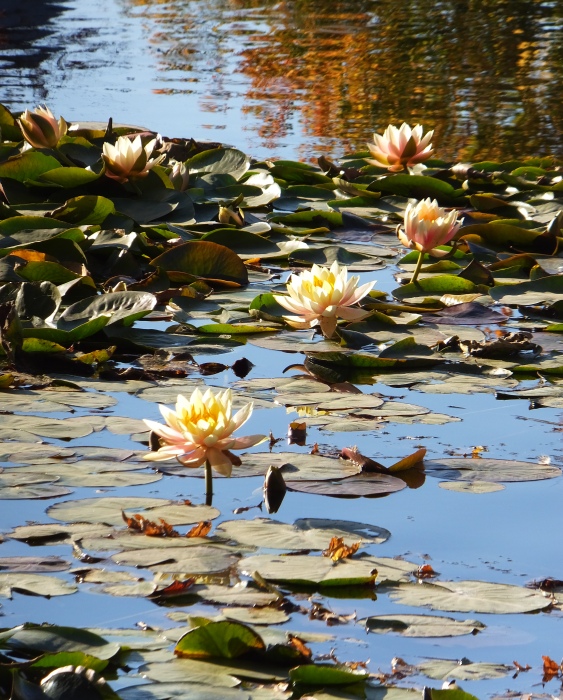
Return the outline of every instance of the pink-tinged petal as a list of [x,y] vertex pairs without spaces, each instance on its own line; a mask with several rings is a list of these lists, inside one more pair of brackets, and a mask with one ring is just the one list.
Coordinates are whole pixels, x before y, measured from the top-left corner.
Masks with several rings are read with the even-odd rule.
[[245,437],[234,438],[231,445],[228,447],[224,447],[221,449],[237,450],[246,449],[253,446],[257,445],[267,440],[269,437],[262,435],[255,434],[257,435],[243,436]]
[[186,441],[185,436],[169,427],[147,419],[142,419],[149,429],[150,429],[169,443],[185,443]]
[[175,412],[164,405],[160,403],[159,409],[167,425],[173,430],[179,433],[179,434],[183,434],[183,424],[179,421],[178,416]]
[[368,316],[370,312],[366,310],[358,308],[350,307],[340,307],[337,316],[345,320],[350,321],[360,320]]
[[211,448],[207,450],[207,459],[213,469],[224,476],[229,477],[231,476],[232,468],[232,463],[228,455],[216,448]]
[[289,311],[298,315],[302,312],[307,311],[307,310],[302,303],[299,303],[287,296],[273,295],[275,300],[284,308]]
[[187,452],[182,454],[176,455],[176,459],[184,466],[192,468],[198,467],[205,463],[207,456],[208,450],[204,448],[199,448],[191,452]]
[[184,450],[180,447],[175,447],[168,445],[161,448],[157,451],[147,453],[142,456],[143,460],[150,461],[167,461],[175,458],[179,455],[183,454]]

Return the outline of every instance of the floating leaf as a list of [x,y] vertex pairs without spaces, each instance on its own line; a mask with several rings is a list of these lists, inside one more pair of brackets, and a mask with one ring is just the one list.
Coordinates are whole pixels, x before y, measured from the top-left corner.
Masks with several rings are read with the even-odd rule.
[[338,537],[351,544],[359,538],[365,543],[383,543],[391,534],[383,528],[368,524],[347,521],[309,518],[295,521],[294,525],[287,524],[264,518],[256,518],[252,520],[241,520],[225,521],[216,527],[216,533],[243,544],[279,549],[298,551],[305,549],[320,550],[325,548],[332,537]]
[[444,479],[466,481],[513,482],[533,481],[554,478],[561,475],[561,470],[557,467],[536,463],[532,463],[509,460],[486,458],[475,459],[471,458],[449,458],[445,459],[425,461],[424,466],[427,474]]
[[182,658],[198,659],[221,658],[232,659],[243,655],[249,652],[263,651],[266,647],[260,636],[248,626],[238,622],[224,621],[210,622],[187,632],[177,643],[173,653]]
[[375,615],[359,621],[365,623],[367,631],[381,634],[390,633],[396,633],[406,637],[447,637],[474,634],[486,627],[476,620],[466,620],[462,621],[447,617],[426,615]]
[[248,283],[248,274],[247,269],[239,256],[227,247],[208,241],[192,241],[176,246],[150,261],[152,265],[166,270],[169,274],[182,273],[198,278],[214,280],[241,286]]
[[551,605],[551,601],[540,593],[529,589],[507,584],[501,584],[479,581],[457,581],[413,584],[407,583],[392,587],[389,593],[391,600],[406,605],[417,606],[427,606],[432,609],[448,611],[505,614],[531,612],[544,609]]
[[338,586],[373,585],[377,576],[377,571],[372,562],[359,559],[352,560],[346,559],[335,563],[326,558],[301,555],[288,557],[268,555],[257,555],[244,558],[238,565],[239,570],[246,575],[251,575],[256,571],[266,580],[277,581],[295,585],[329,587]]
[[488,663],[461,663],[455,660],[432,659],[424,662],[418,665],[418,669],[425,675],[431,678],[442,680],[448,679],[467,680],[482,680],[492,678],[501,678],[514,671],[514,667],[509,665]]

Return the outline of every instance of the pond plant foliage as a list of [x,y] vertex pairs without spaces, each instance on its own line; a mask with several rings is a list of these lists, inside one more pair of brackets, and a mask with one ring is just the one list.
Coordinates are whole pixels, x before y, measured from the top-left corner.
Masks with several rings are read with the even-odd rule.
[[[447,489],[487,493],[509,483],[561,478],[556,466],[471,455],[427,459],[421,446],[388,467],[355,449],[303,452],[278,450],[274,435],[267,446],[254,447],[265,436],[231,437],[256,407],[283,406],[297,410],[300,419],[289,427],[295,440],[303,439],[308,425],[352,433],[395,422],[441,425],[459,418],[357,388],[377,381],[430,393],[488,393],[557,408],[563,406],[561,335],[563,328],[563,169],[553,156],[501,162],[447,163],[421,127],[391,126],[363,151],[332,160],[321,154],[317,166],[291,161],[255,161],[236,148],[186,139],[168,139],[150,131],[109,124],[71,124],[42,108],[16,115],[0,105],[0,340],[2,356],[2,499],[58,499],[78,488],[132,487],[207,472],[206,505],[155,497],[101,495],[52,503],[47,510],[50,523],[19,524],[4,535],[6,541],[72,546],[81,564],[65,579],[70,564],[60,556],[1,557],[0,595],[70,596],[87,584],[107,596],[139,596],[172,608],[170,629],[85,629],[33,622],[0,630],[0,697],[15,700],[101,698],[131,700],[233,698],[429,698],[466,700],[475,696],[455,686],[432,688],[437,680],[465,682],[504,677],[525,670],[517,664],[432,659],[414,666],[396,658],[390,673],[311,650],[335,637],[311,632],[311,624],[287,632],[280,625],[300,626],[300,615],[332,626],[361,624],[368,633],[427,638],[481,634],[487,624],[451,614],[518,615],[560,610],[561,581],[539,589],[493,582],[441,580],[430,566],[373,554],[392,533],[371,523],[305,517],[290,524],[260,516],[212,522],[221,515],[211,502],[211,468],[229,477],[265,476],[265,509],[274,513],[291,492],[343,498],[387,496],[436,476]],[[251,378],[252,362],[198,362],[198,357],[225,354],[244,345],[300,354],[295,376]],[[374,599],[377,593],[421,612],[375,614],[361,620],[331,610],[324,597]],[[125,392],[151,403],[176,404],[176,411],[161,407],[167,425],[103,413],[116,404],[114,392]],[[87,435],[104,430],[140,444],[136,449],[83,444]],[[204,384],[229,367],[237,377],[232,387],[216,394]],[[380,291],[372,275],[396,263],[395,289]],[[543,682],[561,679],[559,664],[544,656]],[[536,388],[519,387],[521,379],[542,377]]]

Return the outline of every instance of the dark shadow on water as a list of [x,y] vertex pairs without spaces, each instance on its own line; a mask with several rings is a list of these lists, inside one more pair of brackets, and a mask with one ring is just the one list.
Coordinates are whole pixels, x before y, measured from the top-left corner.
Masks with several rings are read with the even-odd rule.
[[4,74],[3,79],[3,99],[12,102],[20,102],[23,91],[28,92],[30,87],[36,89],[39,95],[46,92],[45,83],[48,78],[42,68],[44,63],[64,47],[55,36],[57,30],[54,21],[67,9],[64,3],[59,0],[2,0],[0,4],[0,68]]

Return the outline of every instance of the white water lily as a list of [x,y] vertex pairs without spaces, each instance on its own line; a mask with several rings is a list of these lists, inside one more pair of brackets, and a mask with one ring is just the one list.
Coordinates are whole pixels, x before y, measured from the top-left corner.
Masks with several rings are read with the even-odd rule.
[[268,438],[262,434],[236,438],[231,435],[250,418],[253,410],[253,403],[249,403],[232,416],[232,391],[228,389],[215,394],[208,388],[203,395],[197,387],[189,398],[178,394],[175,411],[162,405],[159,407],[167,425],[144,419],[145,424],[160,437],[164,444],[156,451],[144,455],[144,460],[155,461],[163,461],[176,458],[183,466],[196,468],[207,462],[212,469],[225,476],[230,476],[233,464],[240,465],[240,459],[229,451],[244,449],[256,445]]
[[292,313],[292,315],[283,317],[290,326],[300,329],[309,328],[319,325],[325,337],[330,338],[335,332],[338,317],[350,321],[360,320],[369,314],[366,310],[351,307],[369,293],[374,286],[375,281],[358,286],[359,276],[353,276],[348,280],[347,268],[334,261],[330,268],[313,265],[310,271],[305,271],[300,274],[291,276],[287,284],[288,295],[272,295],[279,304]]
[[367,144],[373,159],[367,162],[381,167],[385,167],[392,172],[397,172],[407,168],[421,169],[422,163],[433,155],[433,150],[430,142],[434,131],[429,131],[423,137],[423,128],[420,124],[412,128],[404,122],[399,128],[389,124],[383,135],[373,134],[374,144]]
[[104,143],[102,149],[102,158],[105,164],[105,174],[109,177],[123,183],[133,178],[145,177],[152,168],[164,160],[165,155],[163,154],[155,158],[151,158],[157,139],[152,139],[143,147],[141,137],[137,136],[132,140],[126,136],[119,136],[114,146],[108,142]]

